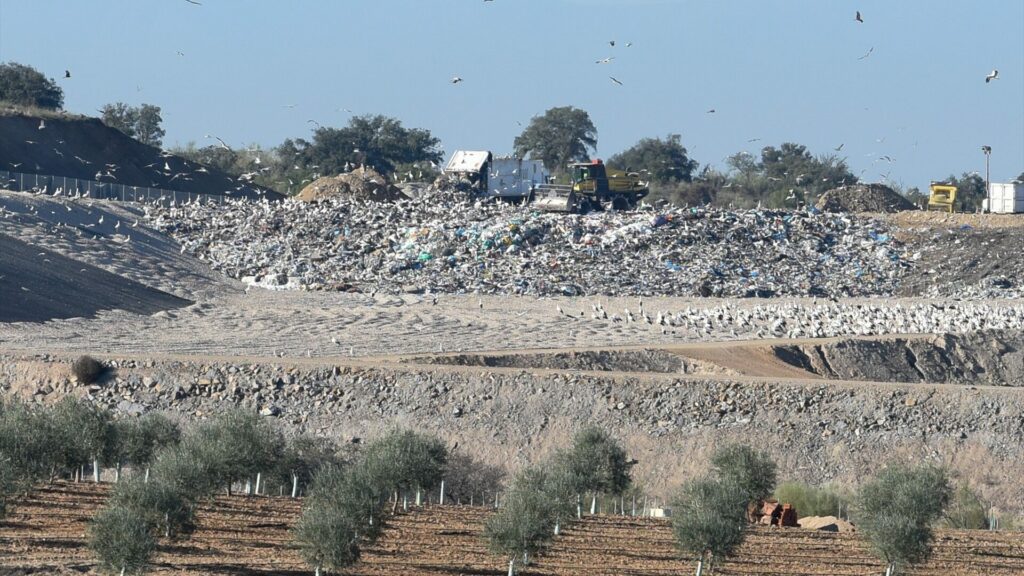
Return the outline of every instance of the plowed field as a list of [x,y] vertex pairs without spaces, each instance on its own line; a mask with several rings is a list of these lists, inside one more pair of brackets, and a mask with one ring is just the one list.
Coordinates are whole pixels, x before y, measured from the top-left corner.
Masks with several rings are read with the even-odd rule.
[[[310,574],[291,545],[288,530],[299,513],[300,503],[286,498],[232,496],[219,498],[199,511],[196,530],[189,539],[161,542],[151,574],[249,575]],[[365,550],[361,561],[345,573],[352,575],[504,575],[507,562],[488,553],[480,533],[489,511],[483,508],[432,506],[392,518],[384,537]],[[22,502],[0,525],[0,574],[69,574],[94,572],[95,562],[86,545],[89,520],[103,504],[110,485],[60,483],[38,490]],[[589,518],[566,529],[548,552],[520,573],[534,575],[672,575],[692,573],[693,563],[678,559],[667,520],[602,516]],[[724,575],[826,575],[845,576],[881,574],[882,568],[856,534],[837,534],[794,529],[782,530],[752,529],[740,553],[715,572]],[[939,531],[932,561],[911,574],[945,576],[1024,574],[1024,535],[1015,532]]]

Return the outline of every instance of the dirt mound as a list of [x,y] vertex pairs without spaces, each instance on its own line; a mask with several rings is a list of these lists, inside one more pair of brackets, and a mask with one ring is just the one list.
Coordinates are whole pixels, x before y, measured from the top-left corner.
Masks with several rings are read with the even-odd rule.
[[112,183],[130,186],[159,188],[184,192],[208,194],[229,194],[234,197],[266,198],[272,200],[284,199],[282,195],[259,187],[238,182],[225,173],[165,152],[155,147],[146,145],[103,123],[98,119],[64,115],[42,117],[0,110],[0,170]]
[[335,196],[347,196],[382,202],[391,202],[405,197],[401,190],[387,181],[386,177],[370,168],[360,168],[347,173],[331,177],[323,177],[308,185],[296,197],[299,201],[312,202]]
[[805,529],[835,532],[856,532],[855,526],[851,523],[833,516],[810,516],[799,519],[799,526]]
[[919,209],[916,205],[887,186],[876,183],[844,186],[827,191],[819,199],[816,205],[818,209],[827,212],[894,212]]

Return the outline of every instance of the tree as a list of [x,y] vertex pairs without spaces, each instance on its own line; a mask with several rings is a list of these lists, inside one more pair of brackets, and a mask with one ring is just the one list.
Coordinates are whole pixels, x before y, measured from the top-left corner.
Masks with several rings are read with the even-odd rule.
[[111,413],[107,410],[72,397],[64,397],[52,410],[50,415],[57,442],[61,452],[59,464],[63,468],[72,470],[82,467],[91,462],[93,468],[94,482],[99,482],[101,459],[111,451],[111,446],[117,441]]
[[596,150],[597,140],[597,130],[586,111],[569,106],[551,108],[542,116],[533,118],[530,123],[514,141],[515,154],[523,159],[529,154],[531,158],[542,160],[546,168],[553,172],[563,172],[569,163],[588,159],[588,150]]
[[678,546],[682,552],[695,556],[697,560],[697,576],[701,574],[706,561],[712,570],[714,559],[728,557],[743,542],[746,506],[748,498],[748,492],[728,478],[704,477],[685,482],[673,502],[672,527]]
[[565,503],[548,491],[551,480],[548,473],[543,468],[527,468],[515,476],[503,498],[503,506],[487,520],[484,532],[492,551],[506,556],[509,560],[509,576],[514,576],[516,563],[519,558],[526,560],[539,551],[552,539],[560,508],[564,509]]
[[63,105],[63,91],[52,78],[48,79],[41,73],[32,67],[12,62],[0,64],[0,100],[24,106],[34,106],[45,109],[60,110]]
[[440,140],[424,129],[405,129],[399,120],[381,115],[366,115],[351,118],[347,127],[338,129],[326,127],[317,128],[314,132],[312,144],[298,139],[292,146],[301,153],[301,158],[306,164],[319,166],[320,171],[327,174],[337,174],[345,172],[354,167],[364,165],[384,174],[391,174],[397,164],[411,164],[417,162],[441,162],[442,154],[439,148]]
[[796,201],[786,199],[798,198],[809,204],[826,191],[841,185],[855,184],[858,180],[850,171],[845,160],[833,154],[814,156],[802,145],[794,143],[784,143],[778,148],[769,145],[762,149],[760,160],[746,151],[731,155],[726,162],[733,172],[729,185],[735,192],[737,200],[746,200],[740,203],[751,206],[761,201],[771,207],[796,207]]
[[183,443],[186,449],[207,462],[215,480],[220,485],[225,486],[230,494],[232,483],[243,480],[249,482],[256,476],[272,472],[284,453],[284,439],[280,432],[266,420],[253,413],[247,413],[240,410],[231,410],[190,431]]
[[945,471],[937,467],[925,465],[910,467],[902,465],[891,465],[883,470],[878,477],[862,486],[858,496],[858,502],[860,526],[874,550],[887,564],[886,575],[890,576],[908,565],[924,561],[930,555],[932,536],[931,525],[942,516],[951,496],[951,489]]
[[290,440],[276,469],[276,474],[278,482],[289,484],[292,498],[297,497],[301,486],[310,484],[318,470],[324,466],[339,463],[337,455],[337,446],[329,440],[302,435]]
[[628,460],[625,450],[604,430],[595,426],[589,426],[579,431],[574,437],[571,449],[556,456],[556,460],[561,460],[560,465],[578,495],[584,492],[591,492],[593,496],[591,503],[591,514],[595,513],[596,497],[599,493],[621,494],[631,484],[631,468],[634,463]]
[[682,146],[680,134],[669,134],[664,140],[660,138],[644,138],[630,148],[609,158],[608,165],[628,171],[645,173],[653,183],[664,184],[675,182],[691,182],[694,169],[698,168],[698,163],[688,157],[686,148]]
[[966,484],[961,484],[954,492],[944,517],[944,524],[950,528],[961,529],[989,529],[988,505]]
[[303,508],[303,512],[292,533],[302,556],[314,568],[317,575],[323,570],[338,570],[355,562],[359,556],[359,542],[361,537],[375,538],[380,532],[379,514],[380,506],[379,498],[359,470],[353,469],[346,470],[330,463],[318,470]]
[[110,452],[104,459],[105,466],[116,466],[119,475],[122,464],[127,464],[136,468],[148,467],[157,451],[166,446],[176,445],[180,440],[181,433],[177,424],[161,414],[151,412],[137,419],[126,419],[115,422],[117,442]]
[[109,507],[99,513],[93,521],[90,538],[90,547],[96,555],[104,571],[114,574],[137,574],[143,571],[155,547],[155,541],[144,518],[135,510],[129,508]]
[[711,459],[712,467],[718,477],[731,482],[741,490],[745,497],[747,503],[761,501],[773,493],[777,478],[776,464],[767,453],[755,450],[749,446],[738,444],[728,444],[715,450]]
[[195,502],[190,495],[183,493],[180,486],[166,478],[156,478],[152,481],[148,481],[142,476],[133,476],[127,480],[116,485],[110,500],[112,507],[131,510],[144,520],[151,529],[160,528],[165,537],[170,537],[179,532],[191,529]]
[[400,430],[396,429],[388,432],[367,446],[363,460],[363,464],[376,485],[394,494],[396,507],[400,491],[417,490],[417,504],[420,491],[433,489],[443,478],[448,458],[447,448],[440,440],[409,430]]
[[119,130],[125,134],[143,143],[151,146],[160,147],[165,131],[161,126],[162,121],[160,107],[144,103],[137,107],[130,106],[124,102],[110,103],[101,108],[101,120],[108,126]]

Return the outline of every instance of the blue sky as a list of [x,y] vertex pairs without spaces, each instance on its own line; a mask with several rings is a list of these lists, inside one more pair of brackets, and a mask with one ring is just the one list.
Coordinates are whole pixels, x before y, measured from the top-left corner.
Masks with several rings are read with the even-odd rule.
[[[926,188],[930,180],[974,170],[985,173],[981,145],[992,145],[992,180],[1008,181],[1024,170],[1024,0],[778,1],[730,0],[199,0],[200,6],[184,0],[0,0],[0,60],[30,64],[62,83],[69,111],[90,114],[107,102],[149,103],[162,106],[167,147],[217,135],[233,145],[274,146],[286,138],[311,137],[311,119],[325,126],[344,126],[350,115],[342,109],[398,117],[406,126],[427,128],[443,140],[444,149],[489,149],[505,154],[530,118],[554,106],[574,105],[589,112],[599,131],[597,157],[608,157],[643,138],[678,133],[694,159],[724,169],[727,155],[791,141],[806,145],[814,154],[838,152],[864,180],[879,181],[886,172],[893,182]],[[1001,78],[986,85],[983,77],[995,67]],[[858,9],[866,22],[854,21]]]

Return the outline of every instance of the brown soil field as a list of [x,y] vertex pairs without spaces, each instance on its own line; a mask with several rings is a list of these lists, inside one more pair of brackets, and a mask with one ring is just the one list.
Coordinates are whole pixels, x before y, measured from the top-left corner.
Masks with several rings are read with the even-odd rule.
[[[291,544],[289,531],[300,510],[300,501],[283,498],[221,496],[199,510],[196,531],[187,539],[161,542],[153,561],[151,574],[230,575],[311,574]],[[391,518],[382,539],[365,549],[361,561],[344,573],[352,576],[505,574],[506,561],[488,552],[481,533],[490,509],[464,506],[430,506]],[[105,501],[111,486],[60,482],[33,492],[0,525],[0,574],[95,574],[95,561],[87,547],[88,523]],[[668,520],[597,515],[566,528],[548,551],[519,573],[526,575],[662,575],[691,573],[694,563],[678,558]],[[715,570],[720,575],[764,576],[777,574],[854,576],[879,574],[884,570],[857,534],[839,534],[796,529],[773,530],[753,527],[738,555]],[[932,560],[910,573],[918,576],[1017,575],[1024,573],[1024,536],[1017,532],[939,531]]]

